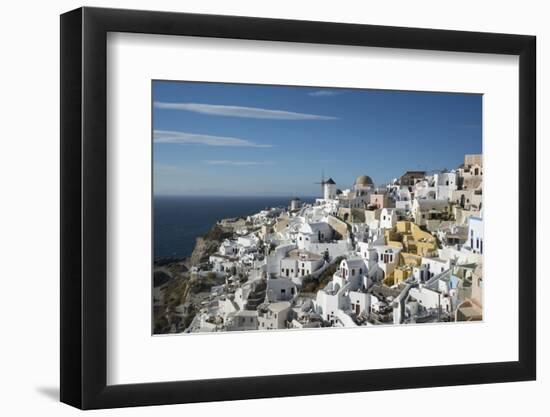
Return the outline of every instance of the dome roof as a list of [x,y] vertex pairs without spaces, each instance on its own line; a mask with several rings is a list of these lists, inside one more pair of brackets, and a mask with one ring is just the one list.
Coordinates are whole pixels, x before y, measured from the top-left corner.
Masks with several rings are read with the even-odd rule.
[[364,185],[362,186],[369,185],[374,185],[373,181],[372,180],[369,176],[365,175],[358,176],[355,182],[355,185]]

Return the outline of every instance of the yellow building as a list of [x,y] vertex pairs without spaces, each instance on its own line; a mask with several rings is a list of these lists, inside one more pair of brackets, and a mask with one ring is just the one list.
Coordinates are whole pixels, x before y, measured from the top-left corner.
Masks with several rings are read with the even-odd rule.
[[397,247],[402,249],[399,255],[399,264],[392,273],[386,276],[383,282],[387,286],[398,285],[412,275],[413,268],[420,265],[423,256],[433,255],[438,250],[437,239],[429,233],[422,230],[415,223],[408,221],[398,221],[395,227],[385,231],[385,241],[388,246]]
[[409,221],[399,221],[393,229],[386,230],[385,235],[386,243],[391,246],[403,248],[403,252],[420,256],[426,256],[437,251],[438,247],[436,238],[429,233],[422,230],[415,224]]
[[393,272],[384,279],[383,283],[388,286],[397,285],[406,280],[408,277],[412,275],[412,267],[408,265],[402,265],[397,267]]

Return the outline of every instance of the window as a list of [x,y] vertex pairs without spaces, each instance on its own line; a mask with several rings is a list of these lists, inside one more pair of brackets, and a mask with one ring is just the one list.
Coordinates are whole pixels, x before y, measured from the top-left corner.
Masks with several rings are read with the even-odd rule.
[[355,274],[355,270],[353,267],[352,272],[352,276],[356,275]]
[[363,272],[361,267],[359,270],[359,271],[360,276]]

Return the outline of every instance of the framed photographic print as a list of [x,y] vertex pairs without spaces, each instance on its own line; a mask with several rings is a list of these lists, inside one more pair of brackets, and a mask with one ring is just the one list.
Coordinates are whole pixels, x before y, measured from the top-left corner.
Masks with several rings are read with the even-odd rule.
[[61,401],[85,409],[533,380],[536,375],[535,40],[532,36],[128,10],[82,8],[61,15]]

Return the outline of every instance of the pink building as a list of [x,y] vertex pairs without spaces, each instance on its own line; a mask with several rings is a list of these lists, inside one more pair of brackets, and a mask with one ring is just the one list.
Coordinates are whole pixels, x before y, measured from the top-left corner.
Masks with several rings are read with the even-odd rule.
[[370,197],[370,206],[379,209],[385,208],[389,207],[389,200],[387,195],[385,194],[371,194]]

